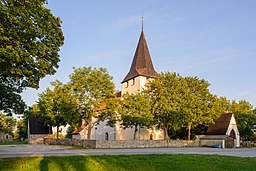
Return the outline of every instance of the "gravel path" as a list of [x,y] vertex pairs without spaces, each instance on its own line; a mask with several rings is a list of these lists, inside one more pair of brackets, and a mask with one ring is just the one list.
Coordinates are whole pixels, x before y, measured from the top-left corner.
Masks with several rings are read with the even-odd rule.
[[22,157],[41,156],[76,156],[99,155],[118,155],[141,154],[197,154],[220,155],[230,156],[247,157],[256,157],[256,148],[235,148],[231,149],[211,148],[204,148],[200,147],[190,148],[150,148],[128,149],[75,149],[71,147],[63,146],[57,146],[53,145],[49,146],[45,145],[0,145],[0,158]]

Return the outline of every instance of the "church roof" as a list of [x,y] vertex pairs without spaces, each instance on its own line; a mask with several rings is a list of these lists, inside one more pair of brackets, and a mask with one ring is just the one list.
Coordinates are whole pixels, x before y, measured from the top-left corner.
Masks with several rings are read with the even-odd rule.
[[224,114],[219,118],[214,120],[215,124],[210,124],[206,134],[209,135],[226,135],[231,119],[233,115],[233,113],[228,113],[230,114]]
[[152,78],[156,78],[158,77],[158,73],[155,71],[150,55],[143,30],[142,30],[138,44],[136,50],[129,73],[126,76],[121,83],[125,82],[135,77],[139,76],[143,76]]

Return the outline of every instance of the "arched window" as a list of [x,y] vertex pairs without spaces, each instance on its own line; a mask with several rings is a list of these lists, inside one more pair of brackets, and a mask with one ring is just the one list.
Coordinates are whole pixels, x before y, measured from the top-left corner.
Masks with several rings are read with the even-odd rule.
[[105,134],[105,140],[109,140],[109,135],[107,131]]
[[135,85],[135,78],[133,78],[132,81],[132,85]]
[[151,133],[150,136],[150,140],[153,140],[153,133]]

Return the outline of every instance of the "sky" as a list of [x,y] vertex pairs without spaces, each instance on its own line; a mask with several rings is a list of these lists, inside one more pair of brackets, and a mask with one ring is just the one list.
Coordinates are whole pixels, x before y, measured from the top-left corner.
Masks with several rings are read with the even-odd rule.
[[65,38],[64,44],[59,53],[61,61],[58,69],[55,75],[46,77],[40,81],[40,88],[37,90],[28,88],[21,96],[29,106],[37,102],[39,92],[40,93],[50,86],[50,82],[54,81],[57,79],[64,83],[69,81],[69,76],[73,71],[73,67],[105,67],[113,78],[117,90],[121,89],[121,82],[128,72],[133,58],[141,31],[142,19],[142,13],[144,20],[144,32],[155,69],[158,73],[168,71],[178,73],[183,76],[196,76],[209,82],[211,93],[226,97],[231,100],[247,100],[256,108],[256,81],[255,77],[256,65],[256,0],[250,0],[172,0],[96,0],[92,1],[78,0],[73,1],[63,0],[49,0],[47,7],[51,10],[54,15],[60,17],[62,21],[62,28]]

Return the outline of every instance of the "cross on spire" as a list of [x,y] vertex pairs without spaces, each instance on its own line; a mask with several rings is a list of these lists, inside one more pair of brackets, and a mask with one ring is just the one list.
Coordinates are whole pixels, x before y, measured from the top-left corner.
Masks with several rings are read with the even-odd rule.
[[143,11],[142,14],[142,32],[143,30],[143,22],[144,18],[143,15]]

